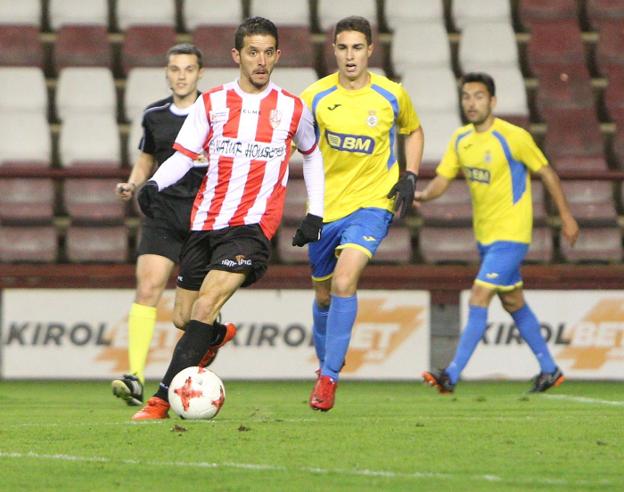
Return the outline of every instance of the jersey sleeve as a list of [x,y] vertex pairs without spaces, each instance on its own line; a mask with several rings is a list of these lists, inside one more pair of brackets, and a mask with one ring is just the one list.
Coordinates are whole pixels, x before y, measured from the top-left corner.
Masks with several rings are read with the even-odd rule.
[[402,86],[400,86],[398,99],[399,103],[398,125],[400,134],[409,134],[418,129],[421,125],[419,118],[414,108],[413,104],[409,95]]
[[304,102],[303,104],[302,113],[297,130],[293,138],[293,140],[299,151],[303,154],[309,154],[317,147],[317,136],[315,130],[315,123],[312,114]]
[[153,134],[151,130],[147,116],[147,114],[144,114],[142,120],[143,135],[140,140],[138,147],[142,152],[153,155],[155,152],[155,143]]
[[198,98],[193,105],[176,138],[173,147],[178,151],[194,160],[200,157],[207,136],[210,130],[210,124],[208,118],[208,110],[209,95],[203,95]]
[[518,149],[517,154],[520,160],[530,171],[535,172],[548,164],[548,161],[543,153],[538,147],[530,133],[524,130],[518,132],[517,143]]
[[436,169],[437,174],[448,179],[454,179],[457,175],[460,168],[460,164],[457,149],[457,139],[460,137],[456,134],[454,134],[450,141],[442,158]]

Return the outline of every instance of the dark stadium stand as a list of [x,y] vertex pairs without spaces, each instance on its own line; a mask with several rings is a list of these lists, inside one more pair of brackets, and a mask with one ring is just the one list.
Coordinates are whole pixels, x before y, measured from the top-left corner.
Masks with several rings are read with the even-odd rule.
[[[376,27],[376,48],[370,64],[403,83],[413,95],[427,136],[421,188],[430,177],[451,133],[461,122],[455,83],[464,71],[478,69],[491,72],[499,83],[499,115],[529,129],[561,176],[575,212],[584,225],[578,247],[570,250],[559,236],[559,220],[538,180],[533,182],[536,226],[528,261],[541,264],[616,263],[622,262],[624,143],[624,0],[554,0],[480,1],[480,15],[476,16],[473,0],[431,0],[417,9],[410,0],[293,0],[287,9],[280,0],[166,0],[24,0],[19,9],[0,8],[0,83],[5,90],[0,99],[0,259],[2,263],[117,263],[131,273],[139,218],[136,207],[115,202],[112,184],[128,175],[140,131],[140,115],[145,105],[168,95],[161,74],[165,51],[175,42],[194,41],[205,53],[208,83],[215,84],[210,67],[233,69],[230,51],[235,27],[246,15],[266,15],[280,26],[282,58],[273,79],[289,90],[298,90],[334,68],[330,27],[339,18],[352,13],[366,15]],[[477,259],[470,224],[469,195],[460,179],[442,199],[426,205],[393,227],[376,260],[427,270],[427,263],[473,264]],[[286,200],[285,225],[276,238],[274,261],[286,264],[307,262],[306,250],[290,247],[292,231],[305,211],[305,192],[300,164],[291,171],[292,181]],[[492,50],[473,48],[488,39]],[[29,98],[14,97],[16,90],[26,90]],[[219,81],[233,72],[215,72]],[[106,71],[92,72],[86,67],[104,67]]]

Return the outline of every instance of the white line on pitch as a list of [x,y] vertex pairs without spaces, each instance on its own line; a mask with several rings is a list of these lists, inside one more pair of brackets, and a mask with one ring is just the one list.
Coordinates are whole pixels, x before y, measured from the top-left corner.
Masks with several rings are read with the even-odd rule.
[[624,407],[624,401],[617,401],[598,399],[586,397],[577,396],[569,395],[543,395],[544,398],[553,399],[565,400],[577,402],[582,403],[607,405]]
[[471,475],[431,472],[397,472],[382,470],[354,469],[340,469],[313,467],[290,467],[274,465],[223,462],[225,463],[162,461],[124,459],[114,460],[106,457],[90,456],[81,456],[61,454],[40,454],[32,452],[25,453],[0,451],[0,458],[17,459],[52,460],[71,462],[102,463],[161,467],[165,466],[191,468],[229,468],[259,471],[280,472],[303,472],[326,475],[331,474],[372,477],[378,477],[392,479],[419,479],[423,478],[445,480],[469,480],[483,482],[519,483],[533,485],[547,485],[567,487],[572,485],[583,486],[612,485],[611,480],[599,480],[595,481],[585,480],[572,480],[553,478],[534,478],[530,479],[518,478],[508,478],[489,474]]

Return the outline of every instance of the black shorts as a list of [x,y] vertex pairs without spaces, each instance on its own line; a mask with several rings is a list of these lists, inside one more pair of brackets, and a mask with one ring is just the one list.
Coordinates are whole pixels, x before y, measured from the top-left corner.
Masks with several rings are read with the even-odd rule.
[[178,263],[183,246],[190,234],[190,217],[194,198],[179,197],[164,195],[158,195],[153,204],[154,218],[145,217],[142,221],[139,244],[137,250],[137,255],[153,254],[169,258],[174,262]]
[[254,283],[263,276],[267,268],[271,250],[271,245],[258,224],[230,227],[213,231],[192,231],[190,236],[181,253],[180,270],[177,282],[178,287],[195,291],[199,290],[205,277],[210,270],[220,270],[237,273],[246,273],[246,278],[242,286],[245,287]]

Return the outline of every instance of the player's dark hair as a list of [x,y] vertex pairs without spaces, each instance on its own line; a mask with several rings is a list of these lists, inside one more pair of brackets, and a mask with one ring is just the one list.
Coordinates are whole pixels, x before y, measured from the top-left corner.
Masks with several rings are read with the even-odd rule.
[[194,55],[196,56],[199,68],[203,68],[203,55],[200,49],[194,45],[190,43],[182,43],[172,46],[167,52],[166,58],[168,62],[171,55],[181,55],[179,54],[188,55]]
[[339,20],[335,27],[333,38],[334,44],[338,34],[345,31],[355,31],[364,34],[368,45],[372,45],[372,32],[370,23],[366,18],[359,16],[350,16]]
[[462,77],[462,81],[461,86],[463,87],[467,83],[476,82],[484,84],[489,92],[490,96],[495,96],[496,92],[495,83],[493,79],[489,74],[482,72],[471,72],[466,74]]
[[239,52],[243,47],[244,43],[244,39],[246,36],[257,35],[269,35],[274,37],[275,41],[275,48],[279,48],[279,40],[277,28],[273,22],[268,19],[257,16],[256,16],[245,19],[238,27],[235,34],[235,47]]

